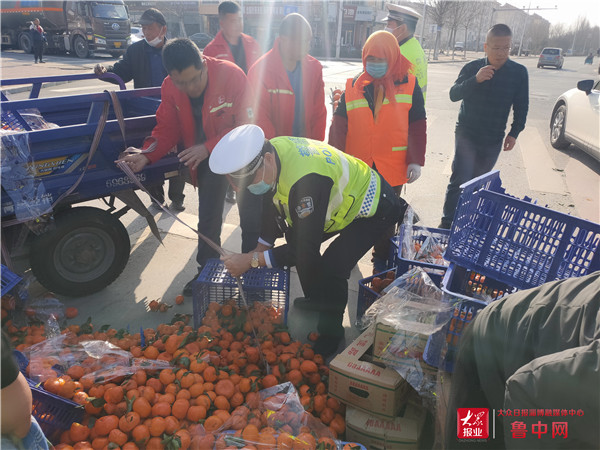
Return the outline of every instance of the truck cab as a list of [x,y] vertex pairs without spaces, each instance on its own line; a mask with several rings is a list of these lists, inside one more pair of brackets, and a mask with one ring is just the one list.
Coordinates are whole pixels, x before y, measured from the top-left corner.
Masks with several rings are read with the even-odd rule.
[[122,1],[68,1],[66,5],[66,14],[68,27],[71,37],[70,42],[65,42],[65,47],[81,58],[85,58],[92,52],[100,51],[109,53],[115,57],[122,55],[128,46],[130,37],[130,23],[127,9]]

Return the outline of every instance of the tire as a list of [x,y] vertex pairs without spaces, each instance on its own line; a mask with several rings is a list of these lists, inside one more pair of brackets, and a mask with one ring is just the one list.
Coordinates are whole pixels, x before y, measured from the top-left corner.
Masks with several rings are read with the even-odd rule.
[[89,50],[88,45],[85,39],[81,36],[76,36],[73,41],[73,48],[74,52],[78,58],[87,58],[89,55]]
[[123,53],[119,52],[111,52],[110,55],[114,58],[120,58]]
[[566,107],[564,104],[557,108],[552,117],[550,131],[550,138],[551,144],[554,148],[559,149],[565,149],[569,147],[570,143],[566,140],[564,136],[566,121]]
[[91,294],[101,290],[113,282],[123,271],[129,259],[130,247],[129,235],[121,222],[109,213],[98,208],[86,207],[77,207],[58,213],[55,217],[55,228],[36,237],[32,244],[30,255],[32,271],[42,285],[51,291],[68,296],[79,296]]
[[33,53],[33,42],[31,36],[27,33],[21,33],[19,36],[18,40],[19,48],[25,52],[26,53]]
[[537,68],[543,68],[543,66],[539,64],[538,63]]

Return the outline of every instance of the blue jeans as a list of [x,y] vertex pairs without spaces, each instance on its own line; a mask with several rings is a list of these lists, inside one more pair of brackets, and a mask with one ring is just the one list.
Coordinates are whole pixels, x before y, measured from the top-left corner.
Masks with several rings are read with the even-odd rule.
[[22,440],[14,439],[8,436],[2,435],[0,448],[8,450],[48,450],[47,440],[40,426],[33,416],[31,416],[31,426],[29,432]]
[[450,180],[447,188],[443,210],[442,222],[449,226],[453,220],[460,195],[460,186],[464,183],[492,170],[499,156],[502,146],[502,141],[492,144],[478,142],[459,132],[455,132],[455,151]]
[[[227,178],[222,175],[217,175],[210,170],[207,157],[198,167],[197,174],[197,181],[199,205],[198,212],[199,219],[198,226],[199,231],[221,247],[221,233],[225,196],[228,184]],[[242,252],[246,253],[254,249],[257,245],[260,232],[262,216],[262,197],[254,195],[247,190],[239,193],[238,204],[240,215],[240,223],[242,231]],[[217,258],[221,256],[199,237],[198,244],[198,251],[196,259],[200,267],[204,266],[207,260],[211,258]]]

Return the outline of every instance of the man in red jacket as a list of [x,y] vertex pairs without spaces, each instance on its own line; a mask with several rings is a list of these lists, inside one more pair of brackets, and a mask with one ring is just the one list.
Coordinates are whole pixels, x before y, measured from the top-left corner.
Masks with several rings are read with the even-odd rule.
[[[185,149],[178,154],[179,159],[190,169],[192,179],[198,187],[199,207],[199,217],[198,230],[219,245],[225,194],[228,183],[224,176],[214,174],[208,167],[208,157],[213,148],[226,133],[239,125],[251,122],[254,116],[251,101],[251,88],[242,70],[230,62],[203,56],[195,44],[189,39],[175,39],[168,42],[163,49],[163,61],[168,74],[161,87],[161,103],[156,114],[157,124],[143,146],[146,150],[154,142],[155,148],[152,152],[129,155],[123,158],[135,172],[167,155],[174,146],[181,142]],[[253,213],[249,218],[243,213],[248,210],[240,207],[240,220],[242,233],[242,251],[249,252],[257,246],[260,229],[260,220],[256,220]],[[217,252],[209,247],[203,240],[199,239],[197,261],[200,269],[208,259],[218,257]],[[184,295],[191,295],[196,276],[184,287]]]
[[249,70],[248,77],[255,90],[257,117],[256,123],[263,129],[267,139],[279,136],[290,136],[303,137],[323,141],[325,137],[326,117],[324,86],[321,63],[308,54],[312,37],[312,30],[307,20],[301,14],[293,13],[286,16],[281,23],[278,37],[271,50],[258,60]]
[[225,1],[220,3],[218,9],[220,30],[212,41],[207,45],[203,51],[204,55],[233,62],[246,73],[258,59],[262,53],[259,45],[254,38],[243,33],[243,25],[240,7],[236,2],[230,1]]
[[[212,41],[207,45],[203,51],[203,55],[227,60],[233,62],[247,74],[249,69],[258,59],[262,53],[259,44],[250,36],[242,33],[243,25],[240,6],[236,2],[230,1],[223,1],[218,7],[220,30]],[[232,204],[236,202],[236,193],[230,185],[226,195],[226,201]],[[257,202],[246,202],[246,206],[251,207],[260,207],[261,203]],[[257,203],[255,206],[249,203]],[[257,217],[261,217],[259,213]]]

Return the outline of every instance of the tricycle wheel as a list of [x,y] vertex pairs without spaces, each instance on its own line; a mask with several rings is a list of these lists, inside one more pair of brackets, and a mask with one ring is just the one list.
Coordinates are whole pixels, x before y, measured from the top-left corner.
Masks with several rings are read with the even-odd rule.
[[55,228],[36,237],[32,244],[30,256],[31,266],[34,274],[42,285],[53,292],[70,296],[79,296],[94,293],[111,284],[122,272],[129,258],[130,248],[129,235],[121,222],[110,214],[98,208],[86,207],[77,207],[58,213],[55,217]]

